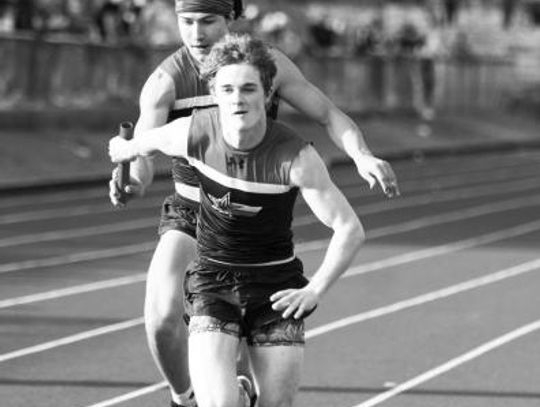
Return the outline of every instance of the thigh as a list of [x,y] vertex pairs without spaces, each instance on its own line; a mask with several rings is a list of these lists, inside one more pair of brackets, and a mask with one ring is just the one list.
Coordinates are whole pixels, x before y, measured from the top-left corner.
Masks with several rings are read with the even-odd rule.
[[239,337],[230,332],[238,329],[237,324],[231,323],[223,323],[213,317],[197,316],[192,318],[190,322],[189,351],[189,365],[191,380],[199,406],[218,405],[238,405],[238,387],[236,377],[236,360],[239,342]]
[[146,311],[165,315],[182,312],[183,284],[183,278],[188,264],[196,258],[196,241],[190,236],[178,231],[170,230],[165,233],[161,236],[152,258],[148,272],[146,290]]
[[250,347],[250,356],[254,374],[259,394],[259,407],[291,407],[298,389],[303,361],[304,347],[300,345],[293,346],[254,346]]

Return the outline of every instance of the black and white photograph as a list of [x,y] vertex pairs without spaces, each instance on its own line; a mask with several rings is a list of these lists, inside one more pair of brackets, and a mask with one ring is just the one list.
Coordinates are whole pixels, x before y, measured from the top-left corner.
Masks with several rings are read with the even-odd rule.
[[540,405],[540,132],[540,0],[0,0],[0,407],[535,407]]

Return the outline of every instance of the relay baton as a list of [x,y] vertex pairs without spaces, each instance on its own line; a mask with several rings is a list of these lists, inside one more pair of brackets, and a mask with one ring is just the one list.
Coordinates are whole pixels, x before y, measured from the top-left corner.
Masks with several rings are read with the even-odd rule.
[[[125,191],[126,186],[129,184],[130,178],[130,161],[118,163],[118,169],[120,174],[119,183],[119,190],[120,194],[119,201],[124,204],[126,203],[127,199],[127,194]],[[134,126],[132,122],[127,121],[121,123],[119,129],[119,136],[127,140],[133,139],[133,134]]]

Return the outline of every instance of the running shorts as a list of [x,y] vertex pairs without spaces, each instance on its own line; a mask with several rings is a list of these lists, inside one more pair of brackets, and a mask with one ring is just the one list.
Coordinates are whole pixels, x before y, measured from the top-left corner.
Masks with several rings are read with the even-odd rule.
[[176,193],[175,193],[167,197],[166,197],[162,205],[160,222],[158,232],[160,236],[170,230],[176,230],[185,233],[196,239],[197,217],[199,207],[199,203],[187,199]]
[[280,290],[304,287],[309,281],[304,277],[302,262],[296,258],[289,263],[269,266],[249,266],[225,265],[202,259],[192,263],[186,273],[184,284],[185,317],[191,334],[203,331],[217,331],[236,336],[240,338],[245,337],[248,345],[255,346],[288,345],[304,345],[304,320],[312,311],[297,320],[291,317],[283,320],[282,311],[273,311],[270,296]]

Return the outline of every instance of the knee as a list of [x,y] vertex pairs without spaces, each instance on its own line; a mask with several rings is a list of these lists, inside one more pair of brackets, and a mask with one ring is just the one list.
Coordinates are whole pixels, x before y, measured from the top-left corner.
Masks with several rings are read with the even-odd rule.
[[176,336],[178,331],[183,328],[183,321],[181,317],[183,313],[182,310],[175,312],[160,312],[158,307],[145,307],[145,327],[147,332],[158,339],[162,338],[163,339],[171,338]]

